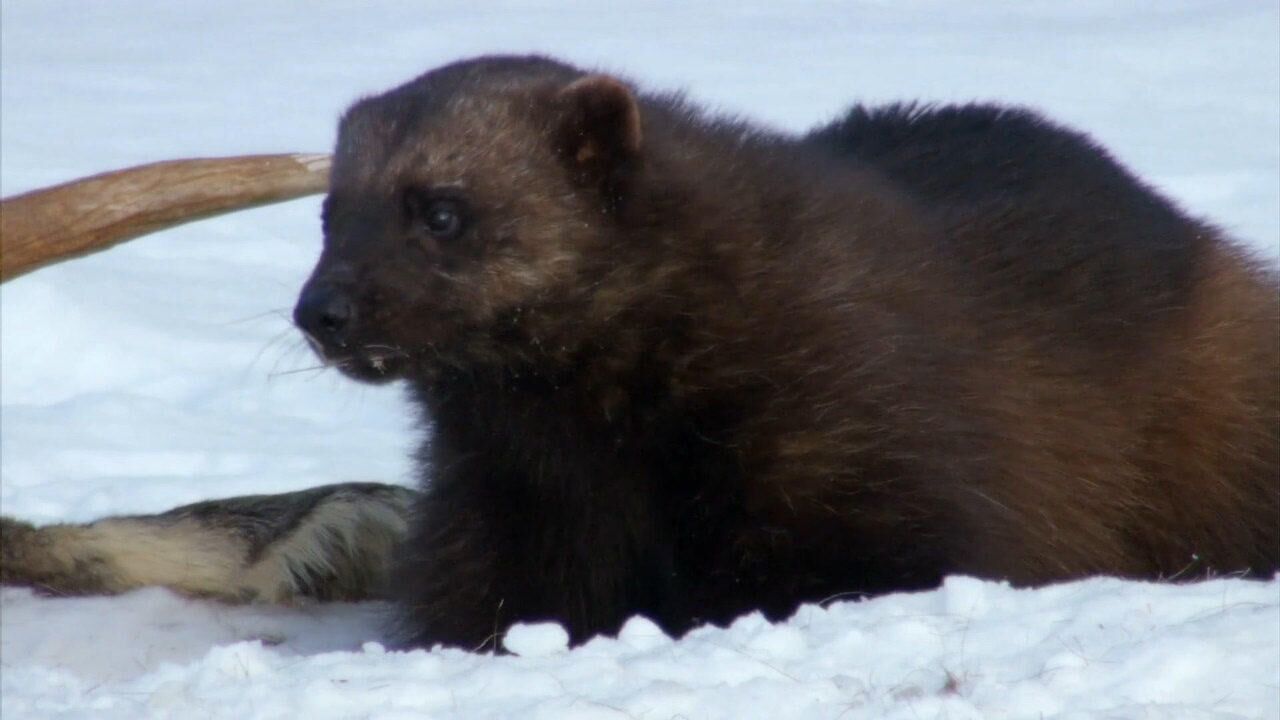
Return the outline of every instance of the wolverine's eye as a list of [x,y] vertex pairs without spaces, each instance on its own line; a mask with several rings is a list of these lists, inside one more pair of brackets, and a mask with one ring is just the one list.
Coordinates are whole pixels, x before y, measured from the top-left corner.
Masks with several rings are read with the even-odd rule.
[[441,197],[431,193],[411,190],[405,193],[405,204],[410,224],[416,226],[437,240],[452,240],[461,234],[465,225],[465,206],[461,200],[450,197]]
[[439,239],[450,239],[458,235],[462,228],[462,220],[460,208],[454,200],[434,200],[427,205],[423,219],[424,226],[430,234]]

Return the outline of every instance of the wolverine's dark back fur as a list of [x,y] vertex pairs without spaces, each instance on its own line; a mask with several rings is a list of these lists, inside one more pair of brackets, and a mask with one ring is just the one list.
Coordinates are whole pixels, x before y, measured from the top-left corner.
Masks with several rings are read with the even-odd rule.
[[1125,170],[1087,136],[1061,127],[1027,110],[991,105],[943,106],[894,105],[881,108],[856,107],[843,119],[810,134],[809,139],[855,161],[870,163],[924,202],[946,228],[938,250],[978,275],[973,278],[981,293],[1023,316],[1073,336],[1072,352],[1082,344],[1105,345],[1108,352],[1140,353],[1154,338],[1147,329],[1169,308],[1187,306],[1194,283],[1193,271],[1217,233],[1189,219]]

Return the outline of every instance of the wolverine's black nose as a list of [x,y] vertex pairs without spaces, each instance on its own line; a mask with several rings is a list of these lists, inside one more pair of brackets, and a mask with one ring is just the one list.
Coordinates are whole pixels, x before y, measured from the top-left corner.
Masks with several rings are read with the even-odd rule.
[[298,327],[316,341],[327,347],[345,347],[348,335],[356,316],[356,310],[354,304],[347,293],[332,285],[323,283],[305,287],[294,310],[294,320]]

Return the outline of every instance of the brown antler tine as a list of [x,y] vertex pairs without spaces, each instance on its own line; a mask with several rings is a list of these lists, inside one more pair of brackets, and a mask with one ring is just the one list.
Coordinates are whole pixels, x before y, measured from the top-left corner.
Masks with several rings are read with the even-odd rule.
[[327,189],[330,157],[316,154],[283,154],[173,160],[110,172],[0,200],[0,282],[65,259],[99,251],[144,234],[226,212],[321,193]]

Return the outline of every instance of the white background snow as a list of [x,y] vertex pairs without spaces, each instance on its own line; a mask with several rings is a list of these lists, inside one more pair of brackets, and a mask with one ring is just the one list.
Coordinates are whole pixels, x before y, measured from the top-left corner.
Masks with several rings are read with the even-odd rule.
[[[636,2],[221,2],[3,0],[0,11],[0,190],[4,196],[103,170],[177,157],[329,149],[337,116],[348,103],[453,59],[493,51],[540,51],[625,74],[650,87],[685,88],[700,102],[796,131],[830,118],[851,101],[990,99],[1027,104],[1093,134],[1143,177],[1274,261],[1280,252],[1280,10],[1275,2],[1099,2]],[[378,605],[251,609],[187,601],[155,588],[117,598],[47,599],[9,588],[0,595],[0,717],[21,718],[547,717],[580,718],[1280,717],[1280,582],[1218,581],[1173,587],[1100,579],[1031,591],[957,577],[936,591],[804,610],[776,627],[752,617],[673,642],[639,619],[619,636],[567,652],[555,627],[520,628],[508,641],[518,655],[494,658],[453,651],[385,653],[376,645]],[[409,482],[414,419],[396,388],[370,389],[318,370],[286,317],[319,248],[318,198],[196,223],[33,274],[0,287],[0,505],[4,513],[44,523],[150,511],[214,496],[291,490],[331,481],[361,479]]]

